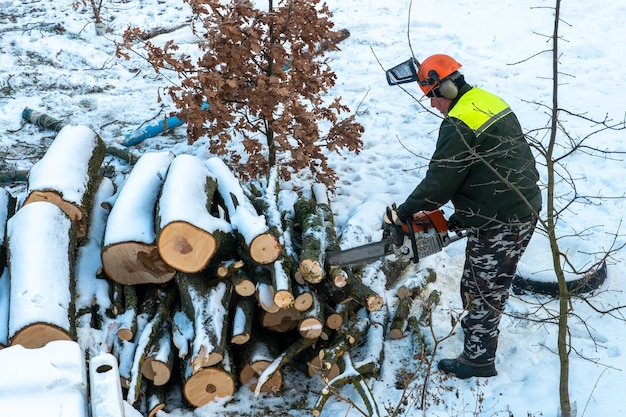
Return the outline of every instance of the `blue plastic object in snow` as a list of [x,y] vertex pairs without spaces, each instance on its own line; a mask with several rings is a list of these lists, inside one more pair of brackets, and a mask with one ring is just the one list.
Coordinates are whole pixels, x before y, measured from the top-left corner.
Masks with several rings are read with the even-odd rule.
[[[143,127],[125,135],[125,141],[121,144],[127,147],[136,145],[144,140],[158,135],[184,124],[185,122],[176,116],[172,116],[155,124]],[[207,103],[203,103],[201,107],[202,110],[210,108]]]

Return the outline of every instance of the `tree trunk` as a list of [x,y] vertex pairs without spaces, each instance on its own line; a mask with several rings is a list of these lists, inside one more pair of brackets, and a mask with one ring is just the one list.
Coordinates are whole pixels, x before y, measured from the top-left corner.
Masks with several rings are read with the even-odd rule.
[[264,217],[256,213],[255,208],[245,194],[239,182],[230,170],[220,158],[214,157],[206,161],[206,165],[217,180],[219,193],[224,202],[232,227],[241,238],[240,243],[245,254],[258,264],[270,264],[277,260],[282,250],[279,239],[271,233]]
[[[89,128],[82,126],[65,126],[60,131],[44,155],[29,171],[27,196],[24,205],[37,201],[48,201],[55,204],[65,212],[71,220],[77,223],[77,237],[84,237],[87,232],[93,199],[97,186],[98,172],[105,157],[105,145],[99,136]],[[71,170],[61,168],[71,166]]]
[[7,234],[10,274],[11,279],[8,329],[10,344],[32,348],[41,347],[54,340],[75,340],[75,299],[74,295],[75,277],[73,268],[76,251],[76,226],[59,207],[47,202],[34,202],[22,207],[7,223]]
[[[176,271],[162,260],[157,249],[154,219],[157,200],[169,166],[175,155],[169,152],[154,152],[144,154],[134,167],[120,191],[108,218],[101,257],[105,274],[114,281],[125,285],[148,284],[163,284],[173,279]],[[129,219],[142,219],[146,221],[129,221]]]
[[213,197],[218,185],[202,161],[192,155],[179,155],[171,163],[159,199],[156,224],[159,228],[157,240],[157,245],[161,258],[171,267],[182,272],[193,273],[204,270],[213,257],[223,258],[233,253],[234,239],[231,226],[227,221],[213,216],[210,212]]

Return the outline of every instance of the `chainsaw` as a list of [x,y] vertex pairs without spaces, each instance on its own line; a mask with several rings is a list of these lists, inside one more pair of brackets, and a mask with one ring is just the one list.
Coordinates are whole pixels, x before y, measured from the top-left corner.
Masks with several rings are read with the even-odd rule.
[[[331,266],[348,266],[372,262],[388,255],[395,255],[401,259],[408,259],[417,263],[423,258],[439,252],[451,243],[466,237],[466,230],[455,231],[454,234],[449,234],[448,223],[442,211],[438,209],[431,211],[422,211],[417,213],[403,224],[399,224],[383,222],[383,237],[381,241],[368,244],[344,250],[329,252],[326,257],[327,264]],[[387,218],[391,219],[391,208],[387,208]]]

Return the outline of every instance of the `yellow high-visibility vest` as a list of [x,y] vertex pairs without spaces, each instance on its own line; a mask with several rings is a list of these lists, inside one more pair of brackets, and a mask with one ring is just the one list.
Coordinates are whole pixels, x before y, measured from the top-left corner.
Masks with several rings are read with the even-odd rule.
[[497,96],[479,88],[475,87],[468,91],[461,97],[448,114],[449,117],[453,117],[463,121],[466,125],[472,129],[477,137],[483,133],[492,125],[497,121],[512,112],[507,103]]

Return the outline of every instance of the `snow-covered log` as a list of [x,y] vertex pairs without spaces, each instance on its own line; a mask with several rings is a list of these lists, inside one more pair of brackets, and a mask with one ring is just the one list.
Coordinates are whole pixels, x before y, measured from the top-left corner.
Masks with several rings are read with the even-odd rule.
[[220,158],[212,157],[205,162],[209,170],[217,180],[219,193],[224,203],[231,224],[241,238],[240,246],[252,260],[259,264],[269,264],[277,260],[283,250],[278,238],[271,233],[264,216],[259,215],[250,200],[246,195],[241,185],[232,172]]
[[172,345],[172,340],[171,325],[169,320],[165,320],[160,328],[158,329],[153,341],[148,347],[141,369],[142,375],[147,379],[151,381],[153,385],[158,387],[166,384],[171,378],[175,360],[176,353]]
[[37,201],[48,201],[57,205],[68,215],[70,219],[78,224],[77,235],[82,238],[87,232],[93,197],[97,186],[96,179],[105,155],[105,144],[96,133],[87,127],[83,126],[67,126],[62,128],[43,156],[32,168],[29,173],[27,195],[24,205]]
[[154,283],[164,283],[173,279],[176,271],[164,262],[160,257],[156,243],[155,222],[155,213],[157,201],[170,164],[175,156],[170,152],[153,152],[144,154],[135,165],[119,192],[107,221],[101,257],[105,274],[114,281],[126,285]]
[[9,325],[9,340],[12,345],[17,344],[32,348],[41,347],[53,340],[73,340],[76,336],[74,325],[74,297],[75,277],[71,260],[75,258],[76,228],[67,215],[57,206],[48,202],[34,202],[20,208],[7,224],[7,233],[10,277],[11,281]]
[[303,279],[307,282],[314,284],[320,283],[325,276],[324,264],[327,240],[326,231],[326,227],[322,217],[316,208],[314,201],[302,197],[294,204],[295,215],[298,223],[301,229],[301,236],[302,240],[299,261],[299,269]]
[[229,322],[228,309],[232,294],[232,283],[228,280],[220,281],[213,285],[208,284],[205,276],[197,274],[186,274],[178,271],[176,278],[180,294],[182,310],[193,323],[194,335],[190,354],[191,358],[189,363],[194,373],[205,367],[209,367],[218,363],[223,359],[227,345],[228,326]]
[[242,345],[248,342],[251,336],[251,332],[254,315],[254,311],[256,304],[254,297],[244,297],[238,296],[236,302],[232,315],[231,338],[231,343],[238,345]]
[[[86,355],[103,351],[110,351],[112,346],[115,323],[110,323],[112,301],[110,297],[112,281],[98,278],[101,268],[100,256],[102,239],[109,210],[103,203],[115,194],[115,184],[108,177],[101,177],[93,202],[88,233],[78,249],[75,269],[76,281],[76,308],[77,315],[76,320],[77,338],[86,351]],[[101,344],[92,344],[87,348],[83,342],[94,340],[94,331],[102,331]]]
[[216,254],[228,255],[233,253],[234,238],[231,225],[225,220],[215,216],[210,212],[213,197],[218,183],[201,160],[191,155],[179,155],[171,162],[162,190],[158,205],[157,220],[158,233],[157,246],[162,259],[173,268],[182,272],[193,273],[203,270]]
[[[171,363],[167,363],[169,354],[168,350],[171,350],[171,345],[164,341],[168,341],[171,333],[169,328],[164,329],[170,318],[170,311],[178,297],[178,293],[174,284],[157,292],[157,302],[154,308],[154,314],[149,318],[138,339],[134,357],[130,383],[127,398],[127,402],[132,405],[139,399],[141,393],[142,381],[142,375],[152,380],[156,380],[163,384],[169,380],[171,373]],[[157,367],[159,362],[155,358],[162,352],[161,360],[165,365],[160,369]],[[155,372],[159,370],[163,372],[160,375]],[[148,358],[150,358],[148,365],[146,362]],[[151,365],[157,365],[156,369]],[[165,334],[166,338],[162,338]]]
[[112,354],[106,353],[102,353],[90,358],[89,363],[90,397],[91,417],[125,417],[122,393],[120,382],[120,378],[117,360]]

